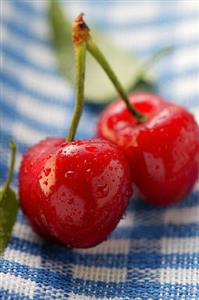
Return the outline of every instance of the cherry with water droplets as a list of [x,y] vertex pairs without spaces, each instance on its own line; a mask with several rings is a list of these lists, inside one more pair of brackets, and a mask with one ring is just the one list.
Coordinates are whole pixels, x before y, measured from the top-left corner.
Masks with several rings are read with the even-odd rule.
[[20,202],[23,210],[36,232],[45,238],[62,244],[69,247],[84,248],[93,246],[107,239],[107,238],[120,220],[127,206],[129,198],[132,194],[131,176],[127,161],[122,151],[114,144],[104,139],[80,140],[74,140],[75,135],[83,108],[84,80],[85,64],[86,42],[89,37],[88,27],[82,25],[84,22],[81,14],[76,20],[73,26],[73,38],[75,47],[77,87],[76,96],[76,103],[74,113],[68,135],[66,140],[59,138],[48,138],[30,148],[24,156],[21,165],[19,175],[19,186]]
[[132,171],[132,178],[142,197],[149,203],[162,206],[173,203],[179,200],[189,192],[198,178],[199,170],[199,128],[192,114],[188,112],[185,108],[167,101],[156,95],[148,93],[136,93],[129,96],[131,104],[139,111],[146,116],[146,121],[139,123],[128,110],[124,102],[120,99],[108,106],[101,115],[97,127],[97,136],[111,141],[118,145],[125,153]]

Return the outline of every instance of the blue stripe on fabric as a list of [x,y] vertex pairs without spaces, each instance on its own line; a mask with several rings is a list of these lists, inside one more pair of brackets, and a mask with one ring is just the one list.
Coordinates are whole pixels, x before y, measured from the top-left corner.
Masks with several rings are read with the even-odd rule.
[[28,27],[21,26],[21,25],[16,22],[12,20],[5,19],[2,15],[1,20],[1,24],[3,25],[14,34],[16,35],[16,37],[18,36],[24,39],[25,42],[39,43],[45,46],[49,46],[50,44],[49,38],[45,36],[41,38],[36,34],[28,29]]
[[42,10],[36,8],[36,6],[32,5],[30,1],[12,0],[12,4],[17,12],[18,9],[19,11],[24,13],[24,14],[29,16],[30,17],[37,18],[35,17],[42,18],[46,15],[46,12]]
[[[63,271],[64,275],[57,271],[56,264],[53,271],[53,266],[51,267],[51,271],[44,267],[49,263],[43,259],[42,261],[41,268],[34,268],[14,262],[12,260],[12,262],[5,260],[0,261],[1,271],[2,273],[11,275],[18,276],[24,279],[29,279],[39,284],[40,283],[45,286],[50,286],[55,288],[58,289],[65,290],[63,291],[68,292],[70,291],[70,287],[72,275],[71,273],[70,266],[64,266]],[[65,285],[63,285],[63,282],[65,282]]]
[[1,74],[1,78],[0,79],[4,85],[5,87],[6,85],[12,87],[15,91],[20,92],[22,92],[28,95],[36,100],[48,103],[56,103],[57,106],[62,107],[63,107],[65,103],[66,106],[66,102],[68,105],[70,101],[67,102],[66,99],[61,99],[60,101],[60,98],[46,96],[44,93],[42,94],[37,91],[34,90],[27,87],[13,74],[12,75],[5,71]]
[[[46,46],[50,46],[50,42],[48,38],[47,39],[41,38],[36,34],[32,32],[27,28],[25,28],[16,23],[11,20],[2,19],[2,24],[4,25],[16,35],[17,35],[33,42],[42,44]],[[172,41],[172,45],[170,40],[168,45],[168,41],[164,41],[164,43],[159,40],[157,41],[159,42],[154,42],[153,45],[147,46],[149,47],[144,47],[144,52],[143,51],[143,46],[141,50],[137,49],[137,45],[135,43],[134,47],[137,53],[138,52],[141,56],[141,54],[145,53],[150,54],[155,53],[160,47],[160,43],[162,47],[166,46],[173,46],[177,48],[181,46],[185,46],[186,42],[184,41],[178,40]],[[191,43],[197,44],[198,40],[197,36],[196,35],[187,45],[193,44]],[[112,30],[106,30],[107,36],[108,37],[112,35]],[[159,36],[155,33],[154,31],[154,36]],[[122,33],[119,33],[118,36],[122,35]]]
[[[128,53],[136,54],[139,57],[145,57],[145,56],[149,57],[155,53],[163,48],[171,47],[175,49],[183,49],[188,48],[192,45],[198,45],[199,41],[199,38],[195,37],[194,38],[188,41],[189,42],[178,40],[172,41],[170,40],[166,41],[166,40],[153,43],[153,45],[147,46],[138,46],[135,42],[135,44],[128,48]],[[110,32],[108,36],[112,37]]]
[[160,15],[150,20],[146,20],[142,19],[141,22],[137,21],[138,20],[134,21],[133,17],[133,13],[131,20],[123,22],[112,21],[112,19],[108,20],[110,19],[108,17],[103,19],[101,14],[93,19],[94,25],[96,27],[102,31],[106,32],[107,31],[127,30],[132,29],[132,31],[135,30],[139,29],[141,31],[150,28],[150,29],[152,33],[154,29],[154,36],[156,35],[155,30],[159,27],[163,27],[169,23],[169,26],[178,26],[183,22],[187,21],[188,22],[198,18],[198,15],[196,11],[195,13],[184,15],[183,14],[176,16],[169,14]]
[[34,255],[39,255],[46,260],[57,261],[67,264],[71,263],[72,264],[77,265],[101,267],[110,268],[124,268],[127,264],[126,258],[129,257],[128,262],[128,266],[131,268],[137,268],[142,269],[149,268],[154,269],[167,266],[177,269],[182,267],[186,268],[190,268],[191,264],[195,266],[195,268],[199,268],[199,253],[185,253],[161,254],[158,244],[156,244],[157,248],[154,252],[142,251],[141,248],[139,253],[133,253],[133,244],[131,251],[127,254],[114,254],[109,253],[105,254],[95,254],[87,253],[75,252],[66,248],[57,246],[43,241],[42,245],[24,240],[14,237],[13,236],[8,245],[9,249],[12,249],[28,253]]
[[17,222],[21,224],[27,224],[28,226],[28,221],[26,217],[24,215],[21,208],[20,208],[18,212],[17,218]]
[[[119,283],[107,282],[99,282],[88,280],[74,279],[74,287],[73,291],[75,294],[82,295],[92,296],[97,294],[97,297],[102,298],[104,297],[111,298],[116,296],[131,300],[136,299],[139,297],[142,297],[138,299],[146,300],[153,299],[163,299],[165,300],[178,299],[176,298],[171,298],[172,294],[169,293],[173,290],[177,290],[180,297],[186,296],[190,297],[195,294],[192,294],[191,289],[199,287],[199,285],[187,284],[174,284],[176,285],[168,284],[161,284],[152,280],[151,281],[144,279],[140,282],[137,280],[133,280],[130,282]],[[168,297],[160,298],[160,293],[162,290],[167,291]],[[190,289],[189,295],[185,289],[185,288]],[[179,299],[195,299],[197,298],[178,298]]]
[[136,226],[136,223],[134,226],[130,227],[118,227],[118,228],[113,234],[112,238],[116,239],[118,238],[139,239],[143,238],[150,239],[159,239],[163,237],[198,237],[199,235],[199,224],[197,223],[191,223],[187,224],[183,224],[179,225],[175,224],[164,224],[143,226],[141,225]]
[[16,250],[21,251],[34,255],[40,255],[44,259],[59,262],[66,264],[82,265],[87,266],[101,266],[109,268],[113,267],[117,268],[121,268],[125,266],[126,254],[105,254],[107,255],[101,254],[86,254],[79,252],[75,252],[65,247],[61,247],[54,244],[43,241],[43,245],[36,243],[30,242],[14,237],[12,237],[7,248]]
[[3,43],[1,46],[2,53],[6,56],[6,59],[11,59],[19,63],[23,66],[29,67],[30,68],[40,73],[48,74],[57,78],[59,75],[58,69],[53,69],[55,68],[50,65],[48,67],[41,64],[38,64],[34,62],[27,58],[25,54],[20,51],[16,50],[18,49],[14,49],[8,44]]
[[[155,207],[146,203],[140,198],[137,197],[137,198],[131,200],[128,207],[130,211],[135,211],[135,210],[139,212],[145,211],[157,213],[157,217],[160,214],[165,213],[167,208],[165,208]],[[177,203],[169,206],[168,209],[173,208],[185,208],[189,207],[198,206],[199,204],[199,191],[192,191],[185,197]]]
[[[0,299],[4,300],[8,299],[6,300],[29,300],[33,299],[32,297],[28,297],[20,293],[16,293],[10,290],[8,290],[5,288],[1,288],[0,291]],[[19,288],[20,290],[20,287]]]
[[[67,130],[66,126],[64,128],[57,123],[57,125],[52,125],[42,121],[42,119],[40,120],[30,116],[27,116],[26,113],[17,108],[18,107],[14,108],[12,103],[9,103],[9,99],[7,99],[6,94],[1,101],[1,98],[0,100],[0,104],[4,111],[4,118],[5,120],[10,118],[10,116],[13,121],[13,115],[16,120],[20,120],[20,122],[32,128],[39,133],[45,133],[49,135],[58,136],[63,136]],[[81,121],[79,130],[80,134],[85,132],[86,133],[90,134],[92,132],[91,131],[89,127],[88,129],[86,119],[91,118],[94,116],[90,114],[89,115],[89,111],[83,113],[83,117]],[[68,123],[68,127],[69,125],[71,120],[71,116],[69,117],[70,111],[72,115],[72,108],[71,110],[69,105],[69,107],[66,106],[70,103],[69,102],[62,106],[64,111],[65,109],[66,120],[66,124]],[[16,101],[20,101],[20,93],[17,97],[19,99]],[[70,102],[71,106],[72,102]],[[56,104],[55,102],[55,106],[56,108]]]
[[4,183],[7,177],[8,172],[8,168],[7,165],[4,164],[4,160],[3,163],[1,160],[0,173],[0,186]]
[[[139,27],[140,30],[144,27],[153,26],[155,27],[175,23],[172,25],[176,25],[176,23],[183,21],[188,21],[198,17],[197,12],[193,12],[188,14],[187,12],[181,13],[176,15],[176,10],[171,10],[169,6],[165,6],[166,12],[164,8],[164,15],[162,12],[162,7],[160,3],[156,2],[156,6],[157,14],[148,20],[147,21],[142,18],[138,21],[134,21],[132,14],[132,19],[127,22],[114,22],[108,18],[109,13],[106,9],[106,14],[106,18],[101,18],[104,16],[101,12],[99,15],[94,14],[95,17],[91,19],[93,20],[95,26],[99,27],[101,29],[113,28],[115,30],[121,29],[121,28],[125,30],[134,27]],[[24,1],[14,0],[16,1],[12,1],[14,6],[16,10],[22,12],[26,15],[33,19],[38,18],[42,18],[46,16],[46,11],[37,9],[30,2]],[[92,1],[84,1],[84,5],[89,8],[90,6],[91,11],[96,10],[97,12],[98,8],[96,7],[106,6],[107,9],[110,9],[110,14],[111,12],[113,1],[101,0],[99,2],[91,0]],[[174,5],[174,7],[178,8],[179,3],[177,1]],[[67,10],[67,3],[63,3],[63,7]],[[131,5],[132,10],[134,5]],[[71,6],[68,6],[69,11]],[[172,13],[175,12],[175,14]]]
[[[20,111],[15,108],[13,108],[12,104],[8,104],[6,101],[6,98],[4,98],[5,101],[0,101],[1,108],[3,109],[5,117],[9,118],[9,116],[13,116],[14,115],[16,120],[20,120],[20,122],[27,126],[31,127],[36,131],[37,129],[38,133],[42,133],[41,132],[49,135],[51,133],[52,135],[52,132],[54,136],[62,136],[65,132],[63,128],[56,126],[51,126],[50,122],[47,124],[37,119],[36,121],[34,118],[28,117],[27,118],[26,114]],[[71,120],[68,120],[68,124],[70,121]]]
[[[49,67],[34,63],[29,59],[22,53],[21,52],[11,48],[9,45],[3,44],[1,48],[2,52],[2,53],[6,55],[6,59],[10,58],[19,63],[23,66],[31,68],[36,71],[42,74],[42,73],[50,75],[51,77],[55,77],[57,80],[57,76],[59,76],[59,74],[58,67],[56,70],[54,67],[50,66]],[[182,78],[194,75],[197,76],[198,72],[198,70],[197,66],[192,66],[184,71],[183,74],[180,70],[176,71],[175,66],[175,64],[173,68],[173,69],[168,70],[164,70],[164,72],[158,72],[158,82],[159,80],[161,85],[162,84],[167,83],[167,81],[178,79],[178,80]],[[191,47],[190,49],[190,54],[191,52]]]

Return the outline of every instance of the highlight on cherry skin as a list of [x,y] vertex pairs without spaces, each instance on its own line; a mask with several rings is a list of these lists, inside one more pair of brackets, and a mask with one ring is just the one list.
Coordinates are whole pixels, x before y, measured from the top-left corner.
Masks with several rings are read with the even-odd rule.
[[192,114],[181,106],[167,101],[156,95],[148,93],[137,93],[129,95],[130,102],[137,110],[145,115],[146,121],[139,124],[128,110],[124,102],[120,99],[115,102],[110,104],[101,114],[97,127],[97,136],[111,141],[118,145],[125,152],[132,170],[132,178],[133,182],[138,189],[141,196],[149,203],[160,206],[171,204],[181,199],[191,190],[199,175],[199,128]]
[[47,138],[31,148],[27,152],[23,158],[19,175],[19,192],[21,205],[23,210],[36,232],[45,238],[65,245],[70,247],[85,248],[96,245],[105,240],[115,227],[123,215],[128,203],[129,198],[132,194],[131,176],[126,159],[120,149],[108,141],[100,139],[67,142],[61,138]]

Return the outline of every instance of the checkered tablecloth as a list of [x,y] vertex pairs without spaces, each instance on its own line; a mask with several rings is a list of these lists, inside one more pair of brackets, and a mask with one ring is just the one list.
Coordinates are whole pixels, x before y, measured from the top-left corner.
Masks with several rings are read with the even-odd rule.
[[[0,299],[36,299],[105,300],[109,299],[118,300],[199,300],[199,187],[197,184],[192,192],[181,202],[166,209],[159,209],[148,206],[138,199],[131,200],[127,213],[108,240],[97,247],[85,250],[68,250],[63,247],[50,244],[39,238],[32,230],[23,214],[19,212],[17,222],[14,228],[12,237],[5,252],[0,258]],[[74,102],[73,89],[59,74],[56,67],[56,60],[50,44],[47,20],[47,0],[1,0],[1,50],[0,149],[0,178],[1,184],[6,176],[9,157],[9,139],[15,139],[18,148],[14,184],[17,189],[17,173],[22,155],[28,147],[47,136],[64,136],[71,117]],[[175,47],[174,53],[165,59],[153,69],[157,75],[159,91],[164,97],[187,106],[198,119],[199,113],[199,1],[168,1],[110,1],[100,0],[70,1],[62,0],[63,4],[72,18],[84,10],[88,24],[93,24],[106,33],[123,48],[130,52],[134,52],[143,59],[148,57],[159,48],[170,45]],[[83,138],[94,136],[97,109],[87,105],[78,132],[78,137]]]

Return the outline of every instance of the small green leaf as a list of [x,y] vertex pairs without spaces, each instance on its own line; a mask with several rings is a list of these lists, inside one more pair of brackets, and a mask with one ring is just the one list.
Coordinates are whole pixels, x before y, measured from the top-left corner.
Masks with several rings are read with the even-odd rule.
[[18,203],[15,192],[10,188],[10,184],[12,180],[14,169],[15,159],[16,147],[13,141],[10,142],[11,156],[10,165],[7,179],[2,187],[0,187],[0,252],[1,254],[4,250],[10,238],[12,231],[13,226],[16,220],[16,217],[18,209]]
[[0,206],[0,252],[1,254],[4,250],[11,236],[13,225],[15,224],[17,212],[18,210],[18,201],[17,201],[15,192],[10,188],[9,187],[5,193],[1,187],[0,189],[0,199],[1,197]]
[[[66,79],[70,81],[74,86],[75,82],[75,68],[74,51],[72,43],[71,30],[71,21],[64,13],[57,0],[50,0],[49,11],[49,22],[52,33],[52,43],[57,55],[59,68]],[[133,90],[136,82],[136,86],[139,80],[141,80],[145,87],[153,85],[153,77],[147,72],[142,73],[142,78],[140,78],[142,64],[136,57],[121,50],[102,34],[92,30],[92,35],[93,39],[100,47],[107,59],[111,64],[114,70],[121,82],[125,90],[129,92]],[[106,103],[118,97],[118,95],[113,86],[102,69],[90,55],[87,55],[86,70],[85,93],[85,100],[94,103]]]

